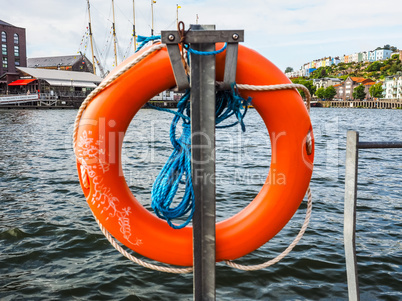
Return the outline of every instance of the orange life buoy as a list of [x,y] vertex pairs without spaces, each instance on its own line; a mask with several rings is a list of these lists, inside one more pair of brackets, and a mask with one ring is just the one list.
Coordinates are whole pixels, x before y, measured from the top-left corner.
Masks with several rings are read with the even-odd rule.
[[[75,146],[78,170],[84,169],[86,178],[79,176],[82,188],[93,214],[112,235],[123,244],[141,255],[165,263],[183,266],[192,266],[193,262],[192,228],[188,226],[177,230],[170,227],[167,222],[157,217],[142,206],[131,192],[124,178],[121,161],[121,154],[124,134],[137,111],[151,98],[165,90],[176,85],[166,48],[153,53],[119,77],[97,95],[88,105],[81,117]],[[311,178],[314,154],[314,147],[311,155],[306,152],[306,137],[312,130],[310,119],[302,99],[296,90],[283,90],[266,92],[239,91],[245,97],[251,96],[254,108],[259,112],[267,127],[270,136],[272,152],[269,174],[264,185],[254,200],[238,214],[216,224],[216,261],[233,260],[254,251],[273,237],[283,228],[297,210],[306,192]],[[253,85],[270,85],[290,83],[289,79],[271,62],[253,50],[239,45],[236,82]],[[224,71],[225,52],[216,55],[216,80],[222,80]],[[139,52],[117,67],[112,73],[116,73],[143,52]]]

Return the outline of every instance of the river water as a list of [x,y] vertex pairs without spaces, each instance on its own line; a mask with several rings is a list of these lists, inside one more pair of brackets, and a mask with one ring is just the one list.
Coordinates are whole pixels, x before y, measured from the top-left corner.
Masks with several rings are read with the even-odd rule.
[[[0,118],[0,300],[192,300],[193,274],[177,275],[153,271],[134,264],[119,254],[108,242],[100,231],[87,205],[79,184],[72,147],[71,136],[76,110],[1,110]],[[234,270],[221,263],[217,264],[216,300],[347,300],[347,287],[343,240],[343,219],[345,143],[347,130],[358,130],[362,141],[383,141],[402,140],[402,110],[331,109],[313,108],[311,113],[316,143],[315,167],[311,184],[313,195],[313,212],[310,224],[303,238],[294,251],[277,264],[264,270],[249,272]],[[359,156],[358,202],[357,211],[357,254],[361,300],[402,300],[402,250],[401,239],[402,221],[400,213],[402,208],[402,151],[398,149],[382,150],[361,150]],[[239,211],[258,193],[268,171],[270,150],[267,132],[257,112],[251,109],[246,117],[247,130],[244,134],[237,128],[219,130],[217,134],[217,219],[221,220]],[[131,124],[125,139],[123,154],[125,178],[132,191],[145,206],[149,207],[152,181],[170,153],[168,126],[172,117],[166,113],[150,110],[141,110]],[[281,232],[263,247],[237,261],[246,264],[255,264],[275,257],[284,250],[297,234],[306,212],[306,202],[303,202],[295,216]]]

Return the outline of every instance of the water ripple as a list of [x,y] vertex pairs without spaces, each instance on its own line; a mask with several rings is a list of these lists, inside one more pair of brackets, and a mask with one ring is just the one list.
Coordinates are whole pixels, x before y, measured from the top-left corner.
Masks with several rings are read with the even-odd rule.
[[[173,275],[149,270],[131,263],[111,247],[100,231],[87,205],[79,184],[70,138],[76,111],[17,111],[0,111],[0,300],[7,300],[193,300],[192,275]],[[312,108],[312,119],[316,144],[315,167],[311,184],[314,199],[311,221],[303,239],[295,249],[279,263],[262,271],[248,272],[234,270],[221,263],[217,263],[217,300],[347,300],[346,272],[343,245],[343,225],[344,171],[346,131],[350,129],[358,130],[362,141],[387,140],[402,140],[401,110],[327,109]],[[400,231],[402,224],[400,217],[402,169],[400,152],[388,150],[361,150],[359,159],[357,250],[361,300],[402,300],[402,280]],[[267,130],[255,110],[250,110],[246,122],[246,134],[236,128],[217,130],[217,219],[222,220],[237,213],[249,203],[259,191],[268,173],[271,151]],[[125,178],[132,191],[145,207],[150,210],[150,189],[155,178],[171,151],[168,133],[171,116],[151,110],[141,110],[131,124],[124,141],[123,157]],[[298,233],[307,209],[304,201],[293,218],[280,233],[259,249],[236,261],[245,264],[257,264],[275,257],[285,249]]]

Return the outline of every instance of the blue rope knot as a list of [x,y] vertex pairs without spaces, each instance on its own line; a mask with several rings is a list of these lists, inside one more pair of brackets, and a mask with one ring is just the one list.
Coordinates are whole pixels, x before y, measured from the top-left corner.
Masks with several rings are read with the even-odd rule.
[[160,40],[161,38],[161,36],[159,35],[153,35],[148,37],[146,36],[142,36],[138,35],[137,38],[137,42],[141,43],[138,47],[135,52],[137,52],[143,48],[148,42],[156,40]]
[[[175,111],[150,105],[153,108],[174,114],[170,129],[170,140],[173,147],[173,151],[154,182],[151,193],[152,199],[151,205],[156,214],[160,218],[165,219],[170,226],[175,229],[180,229],[189,224],[192,219],[195,207],[194,198],[194,191],[192,183],[191,166],[191,138],[190,109],[190,90],[187,90],[177,105],[178,110]],[[230,124],[217,126],[217,128],[224,128],[231,127],[240,123],[243,133],[246,129],[243,120],[251,100],[250,96],[247,100],[240,96],[235,84],[231,84],[231,91],[218,91],[216,94],[216,125],[233,116],[238,120]],[[185,190],[181,201],[176,206],[173,202],[180,184],[185,185]],[[176,132],[177,124],[181,119],[183,129],[180,138],[176,139]],[[187,219],[180,225],[173,224],[172,220],[185,216],[188,213]]]

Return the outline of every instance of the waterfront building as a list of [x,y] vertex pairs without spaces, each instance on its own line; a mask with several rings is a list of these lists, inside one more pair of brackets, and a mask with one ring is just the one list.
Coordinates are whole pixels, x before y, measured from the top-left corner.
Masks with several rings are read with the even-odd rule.
[[373,81],[369,81],[371,82],[367,82],[363,84],[365,89],[364,90],[365,94],[366,92],[366,100],[372,100],[372,98],[370,94],[369,89],[375,84],[377,83]]
[[[336,98],[344,100],[353,100],[353,92],[356,87],[362,84],[364,85],[367,84],[371,83],[375,83],[374,81],[370,79],[366,79],[362,77],[348,77],[343,83],[335,85],[334,86],[337,91],[337,93]],[[368,88],[367,90],[367,96],[365,97],[370,97],[368,93]]]
[[384,96],[387,99],[401,99],[402,97],[402,75],[394,75],[396,76],[392,76],[386,77],[383,84]]
[[77,101],[81,101],[103,80],[98,76],[88,72],[79,72],[71,71],[53,70],[34,68],[18,67],[17,70],[18,79],[8,84],[8,88],[11,94],[39,94],[41,99],[77,99]]
[[344,87],[342,83],[334,85],[334,87],[337,93],[335,97],[337,99],[342,99],[343,101],[344,97]]
[[322,88],[326,89],[326,88],[330,86],[334,86],[341,83],[342,81],[341,79],[337,78],[318,78],[320,79],[315,79],[313,80],[313,84],[315,85],[317,89]]
[[93,66],[89,59],[85,55],[81,54],[76,55],[60,56],[48,57],[28,58],[27,67],[32,68],[50,69],[57,70],[75,71],[82,72],[88,72],[93,73]]
[[10,83],[18,78],[18,75],[16,71],[16,67],[27,67],[26,48],[26,32],[25,28],[17,27],[1,20],[0,21],[1,45],[0,81],[0,94],[6,94],[8,85]]

